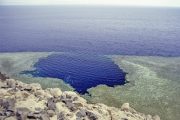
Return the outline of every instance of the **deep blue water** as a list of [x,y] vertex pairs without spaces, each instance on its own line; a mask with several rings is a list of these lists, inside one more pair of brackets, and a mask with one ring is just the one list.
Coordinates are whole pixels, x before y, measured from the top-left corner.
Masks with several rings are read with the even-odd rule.
[[48,58],[42,58],[33,66],[37,69],[33,71],[24,71],[23,74],[31,74],[35,77],[44,77],[59,78],[63,79],[66,83],[70,84],[76,91],[83,94],[86,93],[88,88],[94,87],[98,85],[103,84],[113,87],[115,85],[120,85],[125,84],[125,73],[116,65],[108,58],[106,57],[95,55],[74,54],[69,53],[66,53],[62,54],[54,54],[47,57]]
[[11,52],[40,51],[44,52],[51,51],[68,53],[69,54],[57,55],[53,55],[41,60],[35,64],[36,71],[27,71],[24,73],[30,73],[35,76],[59,78],[72,85],[78,92],[83,93],[89,88],[101,84],[105,84],[111,86],[117,85],[125,83],[125,73],[120,69],[109,59],[103,56],[104,55],[120,54],[123,55],[136,55],[159,56],[180,56],[180,8],[147,8],[113,7],[102,7],[60,6],[0,6],[0,52]]
[[165,56],[180,56],[180,8],[145,8],[111,7],[97,7],[63,6],[18,6],[0,6],[0,52],[30,51],[42,51],[87,52],[102,54],[148,55]]

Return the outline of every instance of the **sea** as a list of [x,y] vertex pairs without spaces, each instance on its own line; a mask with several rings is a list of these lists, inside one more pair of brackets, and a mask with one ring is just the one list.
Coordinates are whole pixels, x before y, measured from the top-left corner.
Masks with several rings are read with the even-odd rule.
[[60,52],[64,54],[54,54],[40,60],[33,66],[37,69],[33,71],[24,71],[23,74],[31,74],[35,77],[49,77],[62,79],[67,83],[74,87],[79,93],[86,93],[89,88],[104,84],[109,86],[122,85],[126,84],[125,76],[127,74],[120,68],[109,58],[105,55],[123,55],[146,56],[154,56],[173,57],[180,56],[180,8],[150,7],[129,7],[107,6],[67,6],[0,6],[0,53],[9,52]]

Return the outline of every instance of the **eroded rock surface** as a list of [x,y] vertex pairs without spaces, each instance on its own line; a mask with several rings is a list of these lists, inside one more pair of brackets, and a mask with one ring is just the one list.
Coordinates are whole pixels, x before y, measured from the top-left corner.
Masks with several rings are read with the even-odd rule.
[[74,92],[68,91],[63,92],[58,88],[52,88],[43,90],[39,84],[26,84],[16,80],[10,79],[3,74],[0,74],[0,120],[160,120],[160,117],[157,115],[153,116],[140,113],[130,107],[129,103],[124,103],[121,108],[109,107],[103,104],[88,104],[87,101]]

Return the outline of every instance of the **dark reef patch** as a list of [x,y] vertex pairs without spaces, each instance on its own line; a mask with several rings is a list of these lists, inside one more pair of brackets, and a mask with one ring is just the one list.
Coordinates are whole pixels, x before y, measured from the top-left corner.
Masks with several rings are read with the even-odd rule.
[[62,54],[53,54],[45,58],[40,59],[34,66],[36,70],[30,71],[25,71],[21,73],[26,74],[31,74],[35,77],[47,77],[63,79],[66,83],[70,84],[76,91],[82,94],[86,93],[88,88],[94,87],[98,85],[104,84],[112,87],[116,85],[121,85],[125,84],[125,77],[126,73],[121,70],[112,60],[104,56],[95,55],[79,54],[68,53],[64,53]]

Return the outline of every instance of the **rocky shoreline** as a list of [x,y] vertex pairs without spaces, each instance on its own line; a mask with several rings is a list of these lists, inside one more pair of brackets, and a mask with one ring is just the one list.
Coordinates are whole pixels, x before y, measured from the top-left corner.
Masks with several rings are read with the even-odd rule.
[[85,99],[81,97],[76,93],[71,91],[67,91],[63,92],[58,88],[50,88],[43,90],[40,84],[34,83],[30,84],[26,84],[17,80],[11,79],[5,75],[0,73],[0,120],[160,120],[160,117],[157,115],[154,116],[148,115],[138,112],[129,106],[129,103],[124,103],[121,108],[109,107],[103,104],[97,103],[99,104],[89,104]]

